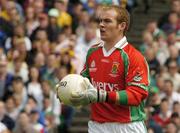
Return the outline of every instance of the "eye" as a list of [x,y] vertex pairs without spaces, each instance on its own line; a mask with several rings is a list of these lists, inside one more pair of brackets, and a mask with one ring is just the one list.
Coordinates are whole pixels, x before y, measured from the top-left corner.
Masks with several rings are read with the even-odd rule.
[[105,24],[106,23],[108,23],[112,22],[111,19],[104,19]]
[[98,19],[98,23],[111,23],[113,21],[110,19]]

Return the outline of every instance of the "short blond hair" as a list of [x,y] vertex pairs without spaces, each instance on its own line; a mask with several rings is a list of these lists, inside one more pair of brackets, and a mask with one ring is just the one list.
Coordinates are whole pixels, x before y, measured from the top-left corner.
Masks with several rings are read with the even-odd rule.
[[117,22],[120,23],[125,22],[126,23],[126,27],[124,31],[124,35],[126,33],[129,28],[130,22],[130,15],[128,11],[124,8],[116,5],[104,5],[100,6],[100,8],[101,11],[113,10],[117,12]]

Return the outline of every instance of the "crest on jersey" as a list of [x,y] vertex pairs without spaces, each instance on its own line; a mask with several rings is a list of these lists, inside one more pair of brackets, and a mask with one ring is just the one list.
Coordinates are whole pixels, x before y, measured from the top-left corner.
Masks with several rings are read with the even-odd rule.
[[119,63],[115,62],[114,61],[112,67],[111,72],[112,74],[116,74],[118,71]]
[[141,68],[139,67],[138,66],[136,71],[133,71],[133,76],[134,74],[133,80],[137,82],[141,81],[142,79],[143,71],[139,69]]
[[96,72],[97,70],[96,65],[94,59],[90,64],[90,66],[89,71],[92,72]]
[[93,68],[95,67],[95,63],[94,59],[91,63],[90,67]]

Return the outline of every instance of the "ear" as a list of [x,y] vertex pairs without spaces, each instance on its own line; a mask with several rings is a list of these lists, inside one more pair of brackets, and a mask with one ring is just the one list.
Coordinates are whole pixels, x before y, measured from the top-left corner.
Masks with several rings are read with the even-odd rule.
[[127,23],[125,22],[121,22],[118,26],[118,27],[120,31],[124,31],[126,29]]

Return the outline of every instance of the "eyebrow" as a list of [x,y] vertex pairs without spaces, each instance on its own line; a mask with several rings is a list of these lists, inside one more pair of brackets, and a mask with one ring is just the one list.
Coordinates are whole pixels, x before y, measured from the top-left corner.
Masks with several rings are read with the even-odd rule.
[[103,21],[108,22],[112,22],[112,19],[110,18],[99,18],[98,21],[101,22]]

